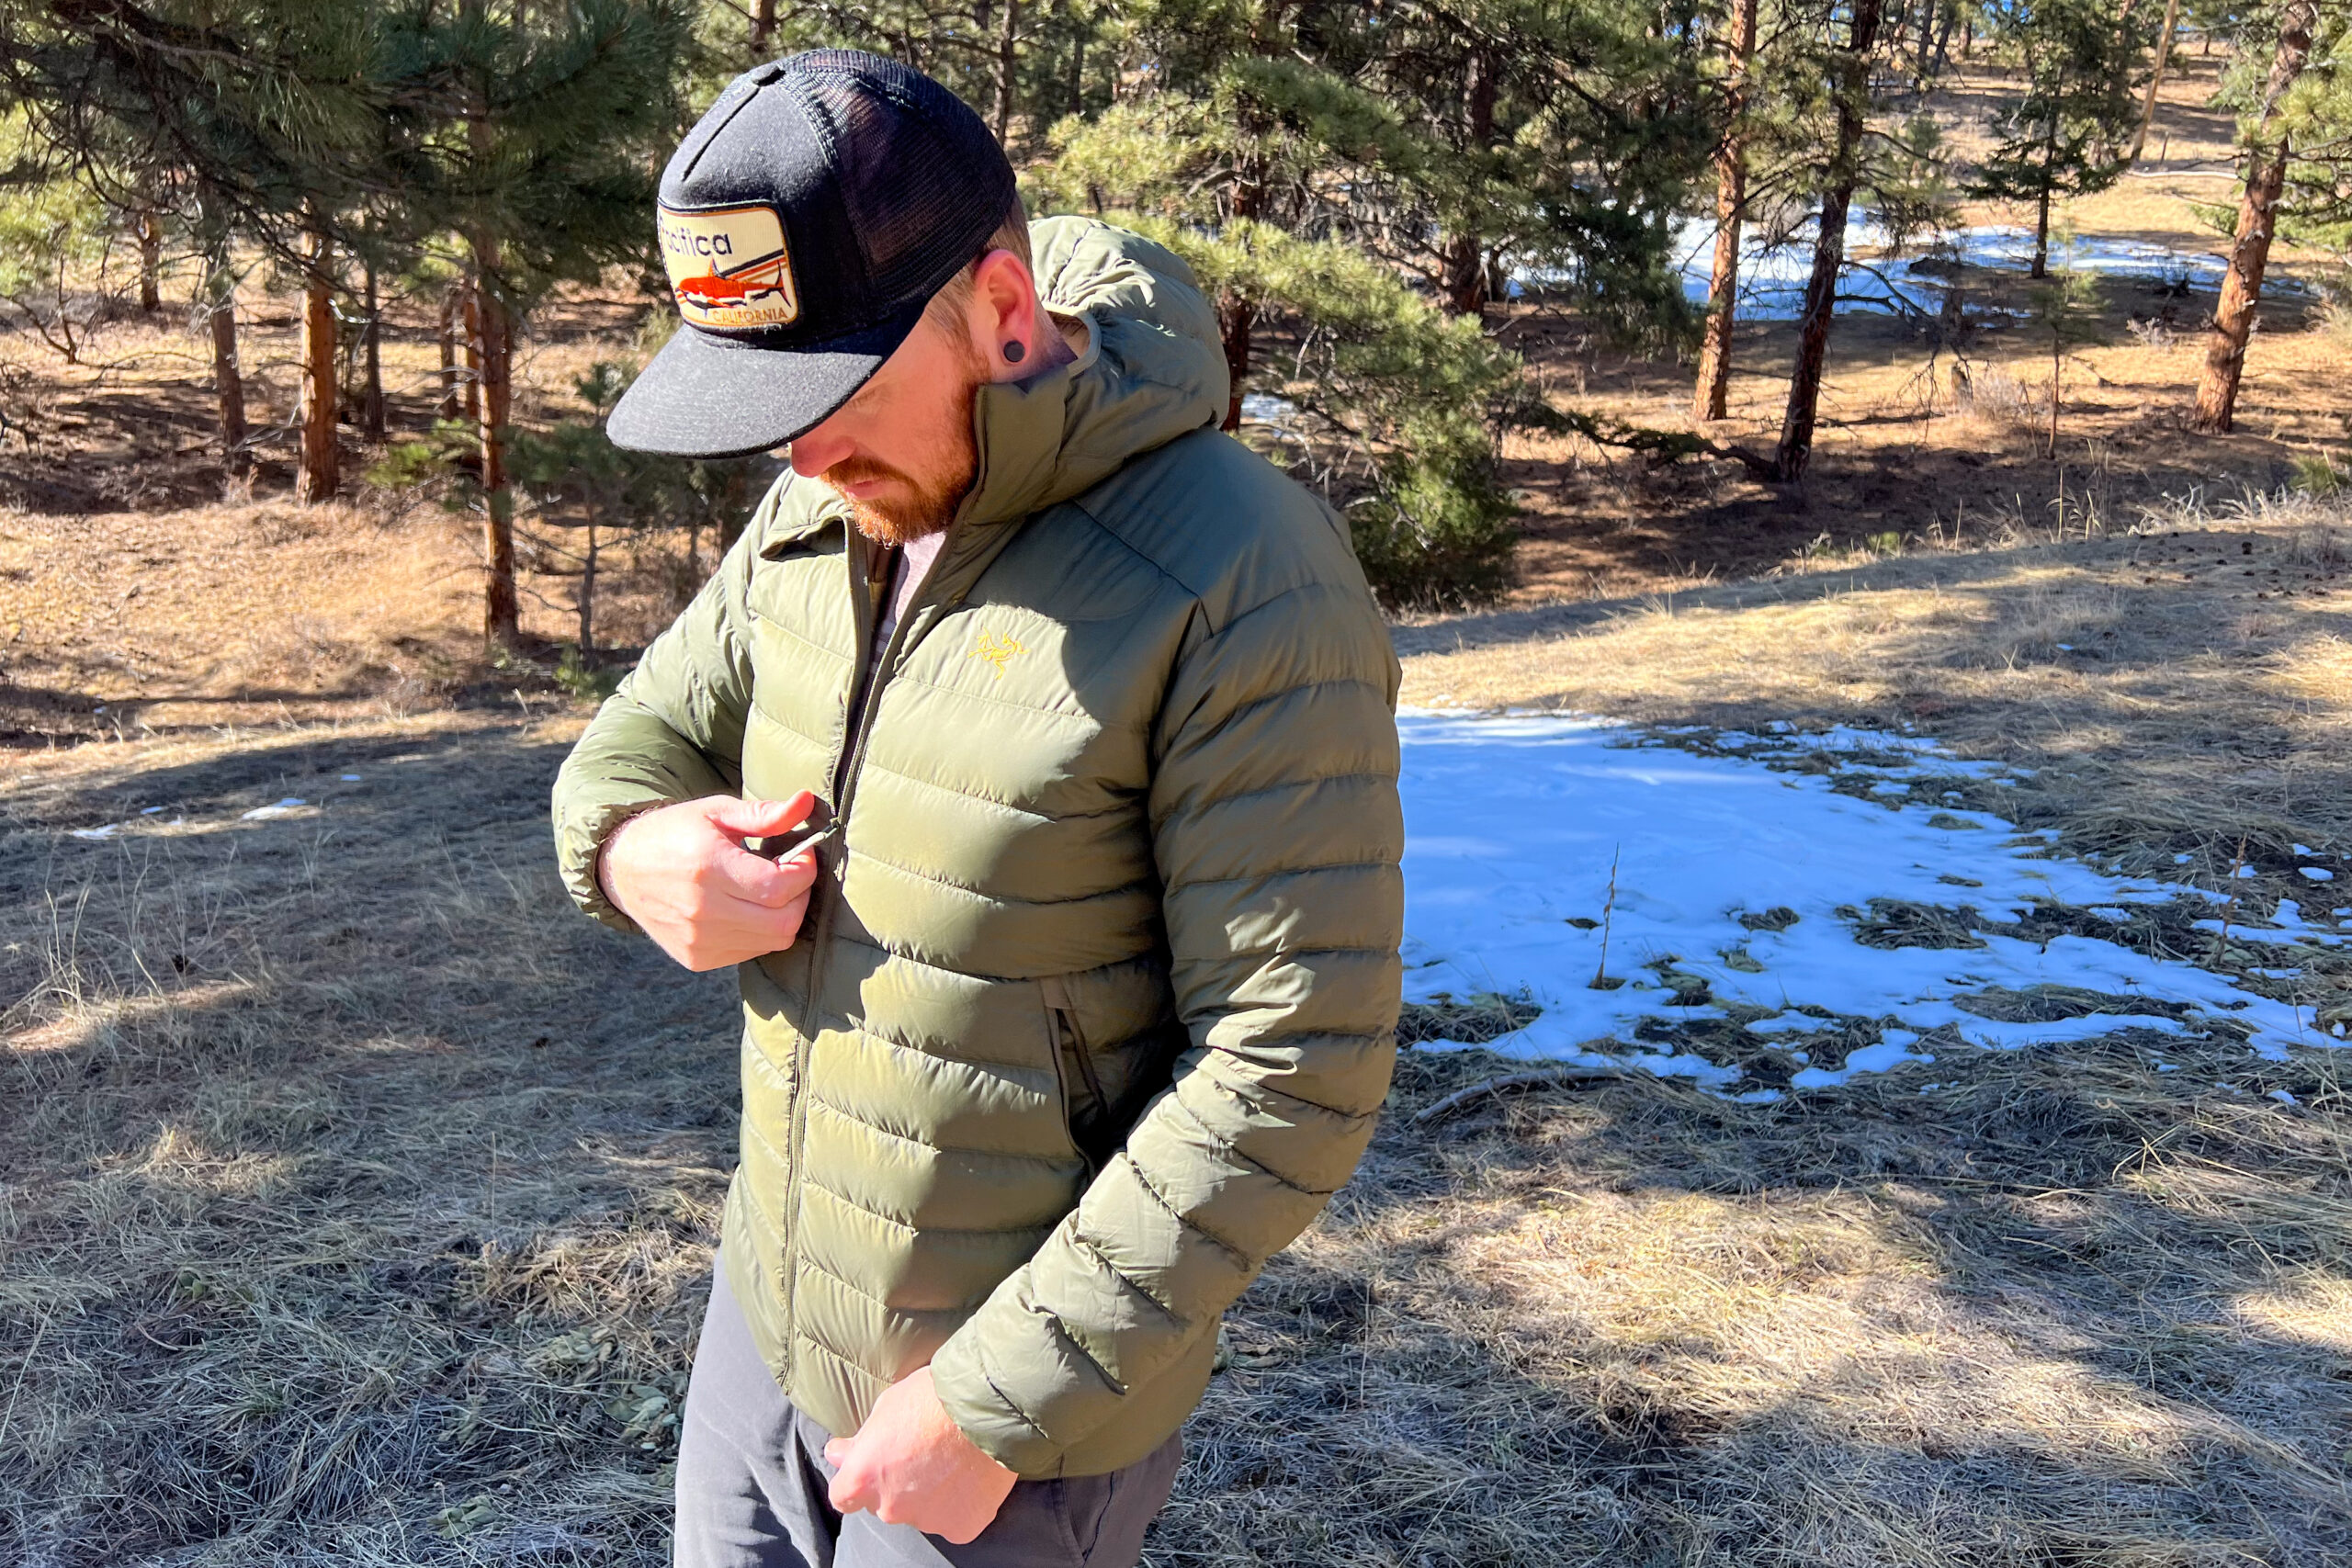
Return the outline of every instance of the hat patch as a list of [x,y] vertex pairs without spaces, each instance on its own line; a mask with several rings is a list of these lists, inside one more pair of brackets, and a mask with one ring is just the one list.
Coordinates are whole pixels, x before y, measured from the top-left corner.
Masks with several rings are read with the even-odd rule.
[[768,327],[792,323],[799,311],[781,221],[775,209],[763,204],[695,211],[660,208],[659,227],[668,276],[684,321],[697,327],[718,330]]

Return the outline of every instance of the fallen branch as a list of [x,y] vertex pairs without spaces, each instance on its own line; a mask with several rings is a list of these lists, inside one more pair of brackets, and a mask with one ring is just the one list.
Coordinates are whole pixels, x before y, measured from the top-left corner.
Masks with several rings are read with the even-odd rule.
[[1631,1076],[1625,1069],[1611,1066],[1586,1066],[1534,1070],[1497,1077],[1452,1093],[1413,1115],[1414,1125],[1425,1125],[1476,1098],[1510,1089],[1625,1078]]
[[1701,456],[1741,462],[1759,481],[1781,482],[1775,457],[1742,446],[1719,444],[1697,433],[1638,426],[1610,417],[1579,411],[1560,411],[1541,403],[1519,415],[1515,422],[1525,427],[1581,435],[1600,446],[1617,448],[1643,457],[1652,468],[1668,467],[1687,457]]

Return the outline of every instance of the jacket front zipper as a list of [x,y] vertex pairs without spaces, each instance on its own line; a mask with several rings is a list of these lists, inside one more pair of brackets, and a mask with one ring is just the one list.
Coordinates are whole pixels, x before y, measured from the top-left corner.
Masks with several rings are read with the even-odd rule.
[[[872,650],[873,630],[880,607],[872,569],[873,548],[844,517],[846,569],[853,572],[854,647],[861,673],[852,688],[853,715],[846,743],[832,773],[831,840],[819,851],[820,865],[829,858],[838,876],[846,878],[848,822],[859,771],[878,707],[879,694],[899,656],[932,627],[933,608],[961,604],[966,590],[940,593],[967,525],[955,521],[924,582],[878,653]],[[790,1199],[784,1206],[782,1283],[787,1385],[797,1373],[794,1299],[797,1284],[797,1245],[801,1158],[806,1125],[806,1079],[830,953],[838,894],[819,901],[814,942],[808,973],[808,992],[795,1049],[794,1083],[786,1164],[786,1184]],[[996,535],[953,565],[974,582],[1016,532],[1011,525],[995,524]],[[889,592],[887,575],[879,592]]]
[[[921,594],[899,619],[883,650],[872,652],[873,629],[880,608],[868,543],[843,521],[851,563],[857,574],[853,593],[854,646],[858,651],[861,673],[852,688],[852,724],[832,777],[831,842],[819,851],[820,861],[830,856],[837,874],[846,876],[848,817],[859,767],[890,666],[929,604]],[[782,1281],[787,1379],[797,1373],[797,1235],[800,1203],[800,1166],[806,1126],[806,1081],[840,895],[820,901],[807,983],[808,989],[796,1041],[792,1104],[786,1156],[786,1201],[783,1207]],[[887,573],[878,585],[878,592],[890,592]]]

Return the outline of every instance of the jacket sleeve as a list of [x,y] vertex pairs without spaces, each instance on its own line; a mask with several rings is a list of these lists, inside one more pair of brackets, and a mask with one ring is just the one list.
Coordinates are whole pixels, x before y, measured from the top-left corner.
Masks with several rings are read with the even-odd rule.
[[[1140,1392],[1157,1378],[1200,1376],[1220,1318],[1272,1255],[1297,1236],[1354,1170],[1392,1077],[1400,983],[1402,819],[1397,793],[1396,665],[1385,631],[1362,589],[1308,582],[1211,629],[1196,620],[1153,740],[1159,756],[1148,799],[1177,1007],[1192,1040],[1173,1076],[1071,1213],[933,1357],[933,1383],[949,1415],[983,1450],[1025,1477],[1058,1474],[1065,1455],[1118,1416],[1131,1393],[1166,1419],[1166,1393]],[[1187,1389],[1168,1424],[1172,1433],[1198,1393]]]
[[596,858],[605,840],[621,821],[644,808],[740,789],[741,749],[752,689],[746,593],[773,494],[685,611],[652,642],[637,666],[599,709],[564,762],[554,785],[552,806],[559,866],[567,889],[583,912],[620,930],[638,928],[605,899],[596,877]]

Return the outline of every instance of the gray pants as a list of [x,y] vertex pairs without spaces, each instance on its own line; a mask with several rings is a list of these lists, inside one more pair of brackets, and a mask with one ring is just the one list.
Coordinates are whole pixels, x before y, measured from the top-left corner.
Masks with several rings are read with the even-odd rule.
[[1099,1476],[1016,1483],[995,1520],[974,1541],[958,1547],[904,1525],[885,1525],[866,1512],[844,1516],[831,1507],[827,1492],[834,1472],[821,1455],[831,1435],[787,1402],[756,1350],[721,1268],[716,1277],[684,1405],[676,1476],[675,1564],[680,1568],[1132,1568],[1139,1560],[1145,1531],[1170,1495],[1182,1458],[1181,1436],[1127,1469]]

